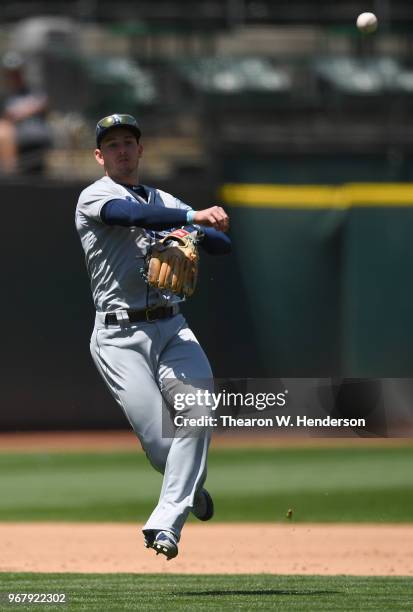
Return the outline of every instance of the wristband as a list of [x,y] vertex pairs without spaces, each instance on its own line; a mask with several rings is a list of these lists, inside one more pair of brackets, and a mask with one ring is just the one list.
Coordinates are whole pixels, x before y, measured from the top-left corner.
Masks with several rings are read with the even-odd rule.
[[186,220],[187,224],[192,224],[194,220],[194,218],[196,211],[192,210],[188,210],[186,216]]

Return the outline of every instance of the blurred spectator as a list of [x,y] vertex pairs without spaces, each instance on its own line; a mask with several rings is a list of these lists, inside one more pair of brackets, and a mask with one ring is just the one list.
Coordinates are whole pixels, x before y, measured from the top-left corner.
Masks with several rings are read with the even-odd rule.
[[22,57],[18,53],[10,51],[2,59],[5,86],[7,90],[3,103],[0,121],[0,171],[7,175],[15,172],[32,173],[42,173],[44,165],[44,154],[51,145],[51,134],[47,119],[48,98],[44,92],[34,91],[30,88],[25,77],[24,64]]

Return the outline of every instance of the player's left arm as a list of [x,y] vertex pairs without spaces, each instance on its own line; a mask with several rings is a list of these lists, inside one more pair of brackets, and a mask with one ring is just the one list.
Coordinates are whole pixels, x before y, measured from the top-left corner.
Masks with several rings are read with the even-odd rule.
[[190,232],[196,230],[198,234],[199,244],[203,249],[206,252],[211,255],[222,255],[229,254],[232,249],[231,240],[227,234],[210,227],[201,227],[196,225],[194,226],[186,226],[185,229]]

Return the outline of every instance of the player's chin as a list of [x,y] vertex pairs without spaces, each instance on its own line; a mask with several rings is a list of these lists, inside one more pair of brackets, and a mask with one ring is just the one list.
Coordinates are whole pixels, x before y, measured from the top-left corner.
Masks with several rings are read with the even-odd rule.
[[127,174],[131,173],[136,169],[136,165],[134,164],[129,160],[123,160],[125,161],[118,162],[116,165],[116,172],[119,174]]

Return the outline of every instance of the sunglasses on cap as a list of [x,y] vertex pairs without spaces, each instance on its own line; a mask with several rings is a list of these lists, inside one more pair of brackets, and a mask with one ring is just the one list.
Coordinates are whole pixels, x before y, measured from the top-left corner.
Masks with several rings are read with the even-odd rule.
[[98,121],[96,128],[96,141],[97,147],[99,147],[103,137],[108,131],[110,129],[114,127],[123,126],[127,127],[133,131],[139,139],[141,135],[141,131],[138,125],[137,121],[132,115],[126,114],[114,114],[105,117]]

